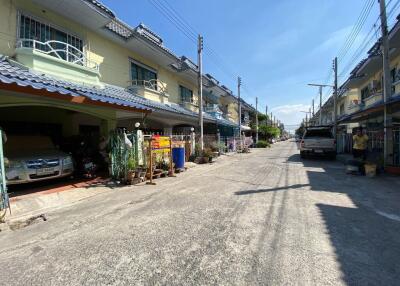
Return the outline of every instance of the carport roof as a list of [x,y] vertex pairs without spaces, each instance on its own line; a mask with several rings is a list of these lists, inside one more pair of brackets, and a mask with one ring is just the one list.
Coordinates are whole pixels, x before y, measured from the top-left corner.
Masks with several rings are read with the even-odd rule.
[[9,85],[15,84],[20,87],[28,87],[38,90],[44,90],[48,92],[63,95],[67,95],[72,97],[89,99],[91,101],[95,103],[109,104],[127,108],[131,108],[136,111],[148,113],[152,111],[152,109],[138,102],[117,95],[122,92],[123,94],[124,90],[117,87],[107,86],[103,88],[90,87],[73,83],[30,71],[29,69],[15,62],[4,56],[0,56],[0,82]]
[[[125,107],[126,108],[132,108],[136,111],[147,113],[153,111],[163,111],[193,117],[198,117],[198,113],[194,112],[174,103],[162,103],[150,100],[134,94],[121,87],[106,84],[103,88],[94,87],[82,85],[58,79],[32,71],[18,63],[13,61],[7,57],[0,55],[0,83],[9,85],[14,84],[20,87],[30,87],[36,90],[44,90],[48,92],[75,97],[83,97],[95,102],[97,102]],[[218,119],[204,112],[204,119],[221,125],[232,126],[236,124],[226,119]]]

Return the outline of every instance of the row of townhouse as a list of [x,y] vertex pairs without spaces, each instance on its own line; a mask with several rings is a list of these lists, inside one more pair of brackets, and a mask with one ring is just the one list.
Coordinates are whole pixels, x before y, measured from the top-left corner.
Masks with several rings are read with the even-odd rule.
[[[178,56],[165,46],[162,38],[143,24],[132,27],[117,18],[116,14],[97,0],[73,0],[65,1],[43,0],[0,0],[0,126],[9,134],[15,133],[22,134],[29,133],[44,134],[63,139],[79,135],[94,134],[98,137],[106,135],[117,127],[132,129],[137,121],[145,131],[165,134],[186,133],[193,127],[198,128],[199,99],[198,94],[198,66],[185,56]],[[233,136],[238,130],[238,101],[233,92],[209,74],[203,74],[204,132],[214,134],[219,131],[223,136]],[[250,104],[243,104],[242,130],[250,127],[250,117],[255,111]]]
[[[338,152],[351,152],[352,144],[352,134],[356,128],[363,127],[369,136],[369,145],[370,157],[381,165],[383,161],[384,135],[384,127],[383,122],[384,118],[383,89],[383,72],[382,57],[380,41],[378,40],[368,52],[367,57],[357,64],[350,74],[346,81],[341,85],[338,91],[337,102],[338,138]],[[400,167],[400,23],[399,19],[389,33],[389,40],[390,52],[389,56],[390,66],[391,88],[387,104],[388,118],[387,132],[388,132],[388,166]],[[333,124],[334,116],[334,112],[333,95],[325,103],[322,108],[322,125]],[[319,123],[319,110],[312,119],[313,124]]]

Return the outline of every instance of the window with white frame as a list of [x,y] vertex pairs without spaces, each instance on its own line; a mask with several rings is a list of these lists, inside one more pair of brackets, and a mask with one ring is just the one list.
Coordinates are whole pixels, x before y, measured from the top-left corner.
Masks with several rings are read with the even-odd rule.
[[193,95],[193,91],[181,85],[179,87],[180,89],[181,101],[185,103],[193,103],[194,101]]
[[131,76],[132,84],[135,85],[145,86],[145,87],[157,90],[157,73],[156,71],[146,67],[147,66],[139,64],[135,61],[131,60]]
[[36,19],[23,13],[19,13],[19,21],[18,34],[21,47],[27,47],[40,50],[50,55],[75,63],[82,64],[83,52],[83,40],[76,36],[56,28],[49,24]]

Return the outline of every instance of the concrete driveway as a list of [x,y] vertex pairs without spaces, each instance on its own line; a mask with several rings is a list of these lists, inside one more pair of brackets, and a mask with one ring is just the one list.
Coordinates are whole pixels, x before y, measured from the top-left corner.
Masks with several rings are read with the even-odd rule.
[[174,178],[159,180],[157,186],[143,186],[117,189],[88,199],[78,204],[47,213],[45,221],[40,217],[29,225],[0,233],[0,264],[2,268],[0,284],[9,285],[196,285],[400,285],[400,179],[395,177],[368,178],[346,175],[341,163],[322,160],[301,160],[294,142],[281,142],[268,149],[255,150],[250,154],[240,154],[223,158],[211,165],[201,165]]

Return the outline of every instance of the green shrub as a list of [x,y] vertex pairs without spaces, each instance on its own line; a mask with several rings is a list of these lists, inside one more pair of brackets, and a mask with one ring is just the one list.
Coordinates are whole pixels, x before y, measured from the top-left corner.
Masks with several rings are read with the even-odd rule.
[[256,144],[256,148],[266,148],[270,146],[270,145],[267,141],[261,140],[259,140]]

